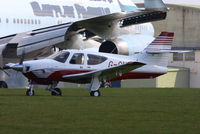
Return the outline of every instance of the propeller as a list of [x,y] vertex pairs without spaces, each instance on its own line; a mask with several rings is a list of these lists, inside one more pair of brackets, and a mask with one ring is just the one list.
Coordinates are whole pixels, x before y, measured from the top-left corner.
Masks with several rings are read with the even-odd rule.
[[16,76],[18,73],[18,71],[22,71],[23,69],[23,64],[25,56],[25,49],[24,47],[21,57],[20,55],[20,60],[19,64],[15,70],[17,70]]
[[4,71],[5,73],[4,69],[12,69],[17,71],[21,71],[19,72],[23,71],[23,63],[25,55],[25,49],[24,49],[20,58],[20,62],[17,64],[10,63],[6,64],[3,68],[0,68],[0,70]]
[[25,56],[25,50],[24,48],[20,59],[19,65],[23,65],[23,63]]

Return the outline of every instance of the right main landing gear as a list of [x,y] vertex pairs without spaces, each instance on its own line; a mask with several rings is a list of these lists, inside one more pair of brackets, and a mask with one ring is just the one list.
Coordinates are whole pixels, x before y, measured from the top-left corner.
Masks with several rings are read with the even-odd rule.
[[51,95],[54,96],[62,96],[62,94],[61,89],[57,88],[53,89],[52,88]]
[[54,88],[57,86],[58,82],[54,81],[53,83],[46,88],[46,90],[51,91],[51,95],[54,96],[62,96],[62,92],[61,89],[57,88]]
[[101,94],[99,90],[95,90],[97,91],[92,91],[90,92],[90,96],[97,97],[101,96]]
[[90,96],[94,97],[98,97],[102,95],[101,94],[99,90],[100,86],[100,82],[98,76],[93,76],[93,77],[90,84],[88,89],[90,92]]

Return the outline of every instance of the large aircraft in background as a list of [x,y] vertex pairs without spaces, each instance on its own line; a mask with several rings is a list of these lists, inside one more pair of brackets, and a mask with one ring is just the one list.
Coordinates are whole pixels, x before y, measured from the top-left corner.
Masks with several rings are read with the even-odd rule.
[[19,60],[21,56],[25,54],[25,59],[36,59],[40,57],[45,57],[53,53],[55,48],[64,49],[91,49],[102,52],[129,55],[134,55],[134,54],[142,51],[154,38],[154,29],[151,22],[165,19],[167,14],[167,8],[161,0],[145,0],[144,2],[145,8],[139,8],[130,0],[44,0],[21,0],[14,3],[10,0],[5,0],[0,6],[0,53],[1,67],[6,63],[11,62],[15,62]]

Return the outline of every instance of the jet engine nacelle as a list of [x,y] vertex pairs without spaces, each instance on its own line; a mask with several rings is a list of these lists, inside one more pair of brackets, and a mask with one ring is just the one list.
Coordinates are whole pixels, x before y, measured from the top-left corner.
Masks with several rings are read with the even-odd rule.
[[121,38],[115,38],[117,39],[108,40],[102,43],[99,49],[99,52],[112,53],[116,54],[129,55],[128,45],[126,41]]
[[100,46],[99,48],[99,52],[111,53],[125,55],[133,55],[134,53],[143,51],[148,45],[150,43],[154,40],[154,37],[146,35],[137,34],[133,35],[133,34],[131,35],[124,35],[114,39],[104,41]]

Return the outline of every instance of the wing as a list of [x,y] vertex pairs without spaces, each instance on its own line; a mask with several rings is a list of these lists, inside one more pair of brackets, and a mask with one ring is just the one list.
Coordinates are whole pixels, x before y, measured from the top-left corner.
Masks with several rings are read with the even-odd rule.
[[71,31],[82,31],[86,30],[89,31],[95,35],[97,35],[105,39],[108,38],[112,38],[112,36],[116,36],[115,33],[115,32],[121,28],[133,25],[150,22],[161,20],[165,19],[167,15],[168,8],[166,6],[162,1],[163,0],[145,0],[145,8],[141,8],[135,9],[131,11],[127,12],[120,12],[106,15],[93,18],[75,22],[69,29],[69,33]]
[[106,69],[98,70],[86,73],[77,74],[71,75],[64,75],[63,78],[68,81],[73,82],[86,83],[90,83],[93,76],[98,76],[99,80],[101,81],[110,80],[116,77],[121,76],[126,73],[136,69],[145,65],[145,64],[138,62],[133,62],[129,63],[126,64],[122,65],[121,65],[114,67]]

